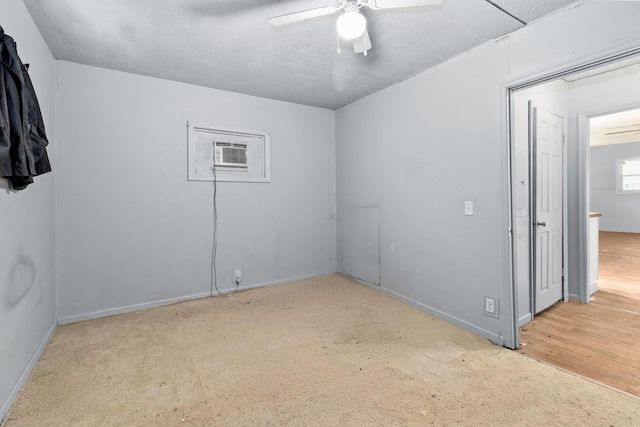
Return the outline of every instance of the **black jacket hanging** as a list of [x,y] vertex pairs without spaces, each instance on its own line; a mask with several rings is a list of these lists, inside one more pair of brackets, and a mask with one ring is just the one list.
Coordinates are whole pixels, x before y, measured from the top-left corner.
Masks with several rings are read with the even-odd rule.
[[51,171],[51,167],[46,151],[48,142],[39,104],[26,67],[18,57],[16,43],[10,36],[6,35],[0,26],[0,176],[9,180],[14,190],[22,190],[32,183],[35,176]]

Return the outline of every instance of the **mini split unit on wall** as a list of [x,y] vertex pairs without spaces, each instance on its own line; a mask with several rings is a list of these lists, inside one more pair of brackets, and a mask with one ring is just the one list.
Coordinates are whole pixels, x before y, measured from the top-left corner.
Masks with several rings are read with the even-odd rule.
[[188,181],[224,181],[247,182],[270,182],[269,156],[269,134],[261,131],[221,128],[211,125],[188,122]]

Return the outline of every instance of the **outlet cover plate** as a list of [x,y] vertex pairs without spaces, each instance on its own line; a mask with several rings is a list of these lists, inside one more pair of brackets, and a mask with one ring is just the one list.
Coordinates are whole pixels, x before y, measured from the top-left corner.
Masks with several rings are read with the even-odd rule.
[[484,301],[484,307],[482,313],[490,317],[499,318],[499,298],[496,298],[485,296]]

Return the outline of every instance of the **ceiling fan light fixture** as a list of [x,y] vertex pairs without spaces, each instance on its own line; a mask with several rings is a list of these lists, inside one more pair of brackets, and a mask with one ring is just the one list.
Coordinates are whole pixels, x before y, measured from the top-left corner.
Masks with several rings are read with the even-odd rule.
[[351,40],[360,37],[365,31],[367,23],[365,17],[356,10],[347,10],[337,19],[337,25],[338,33],[343,39]]

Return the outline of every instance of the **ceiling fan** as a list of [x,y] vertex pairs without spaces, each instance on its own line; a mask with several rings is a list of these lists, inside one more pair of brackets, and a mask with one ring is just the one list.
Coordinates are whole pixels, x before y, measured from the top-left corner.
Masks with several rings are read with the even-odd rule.
[[273,26],[281,26],[322,16],[334,14],[338,12],[343,11],[338,18],[337,23],[337,28],[339,36],[344,39],[352,41],[355,53],[362,53],[366,55],[368,50],[372,47],[366,26],[366,19],[360,12],[360,8],[367,7],[374,10],[423,6],[434,6],[442,3],[446,0],[339,0],[338,5],[331,5],[292,13],[270,18],[269,23]]

